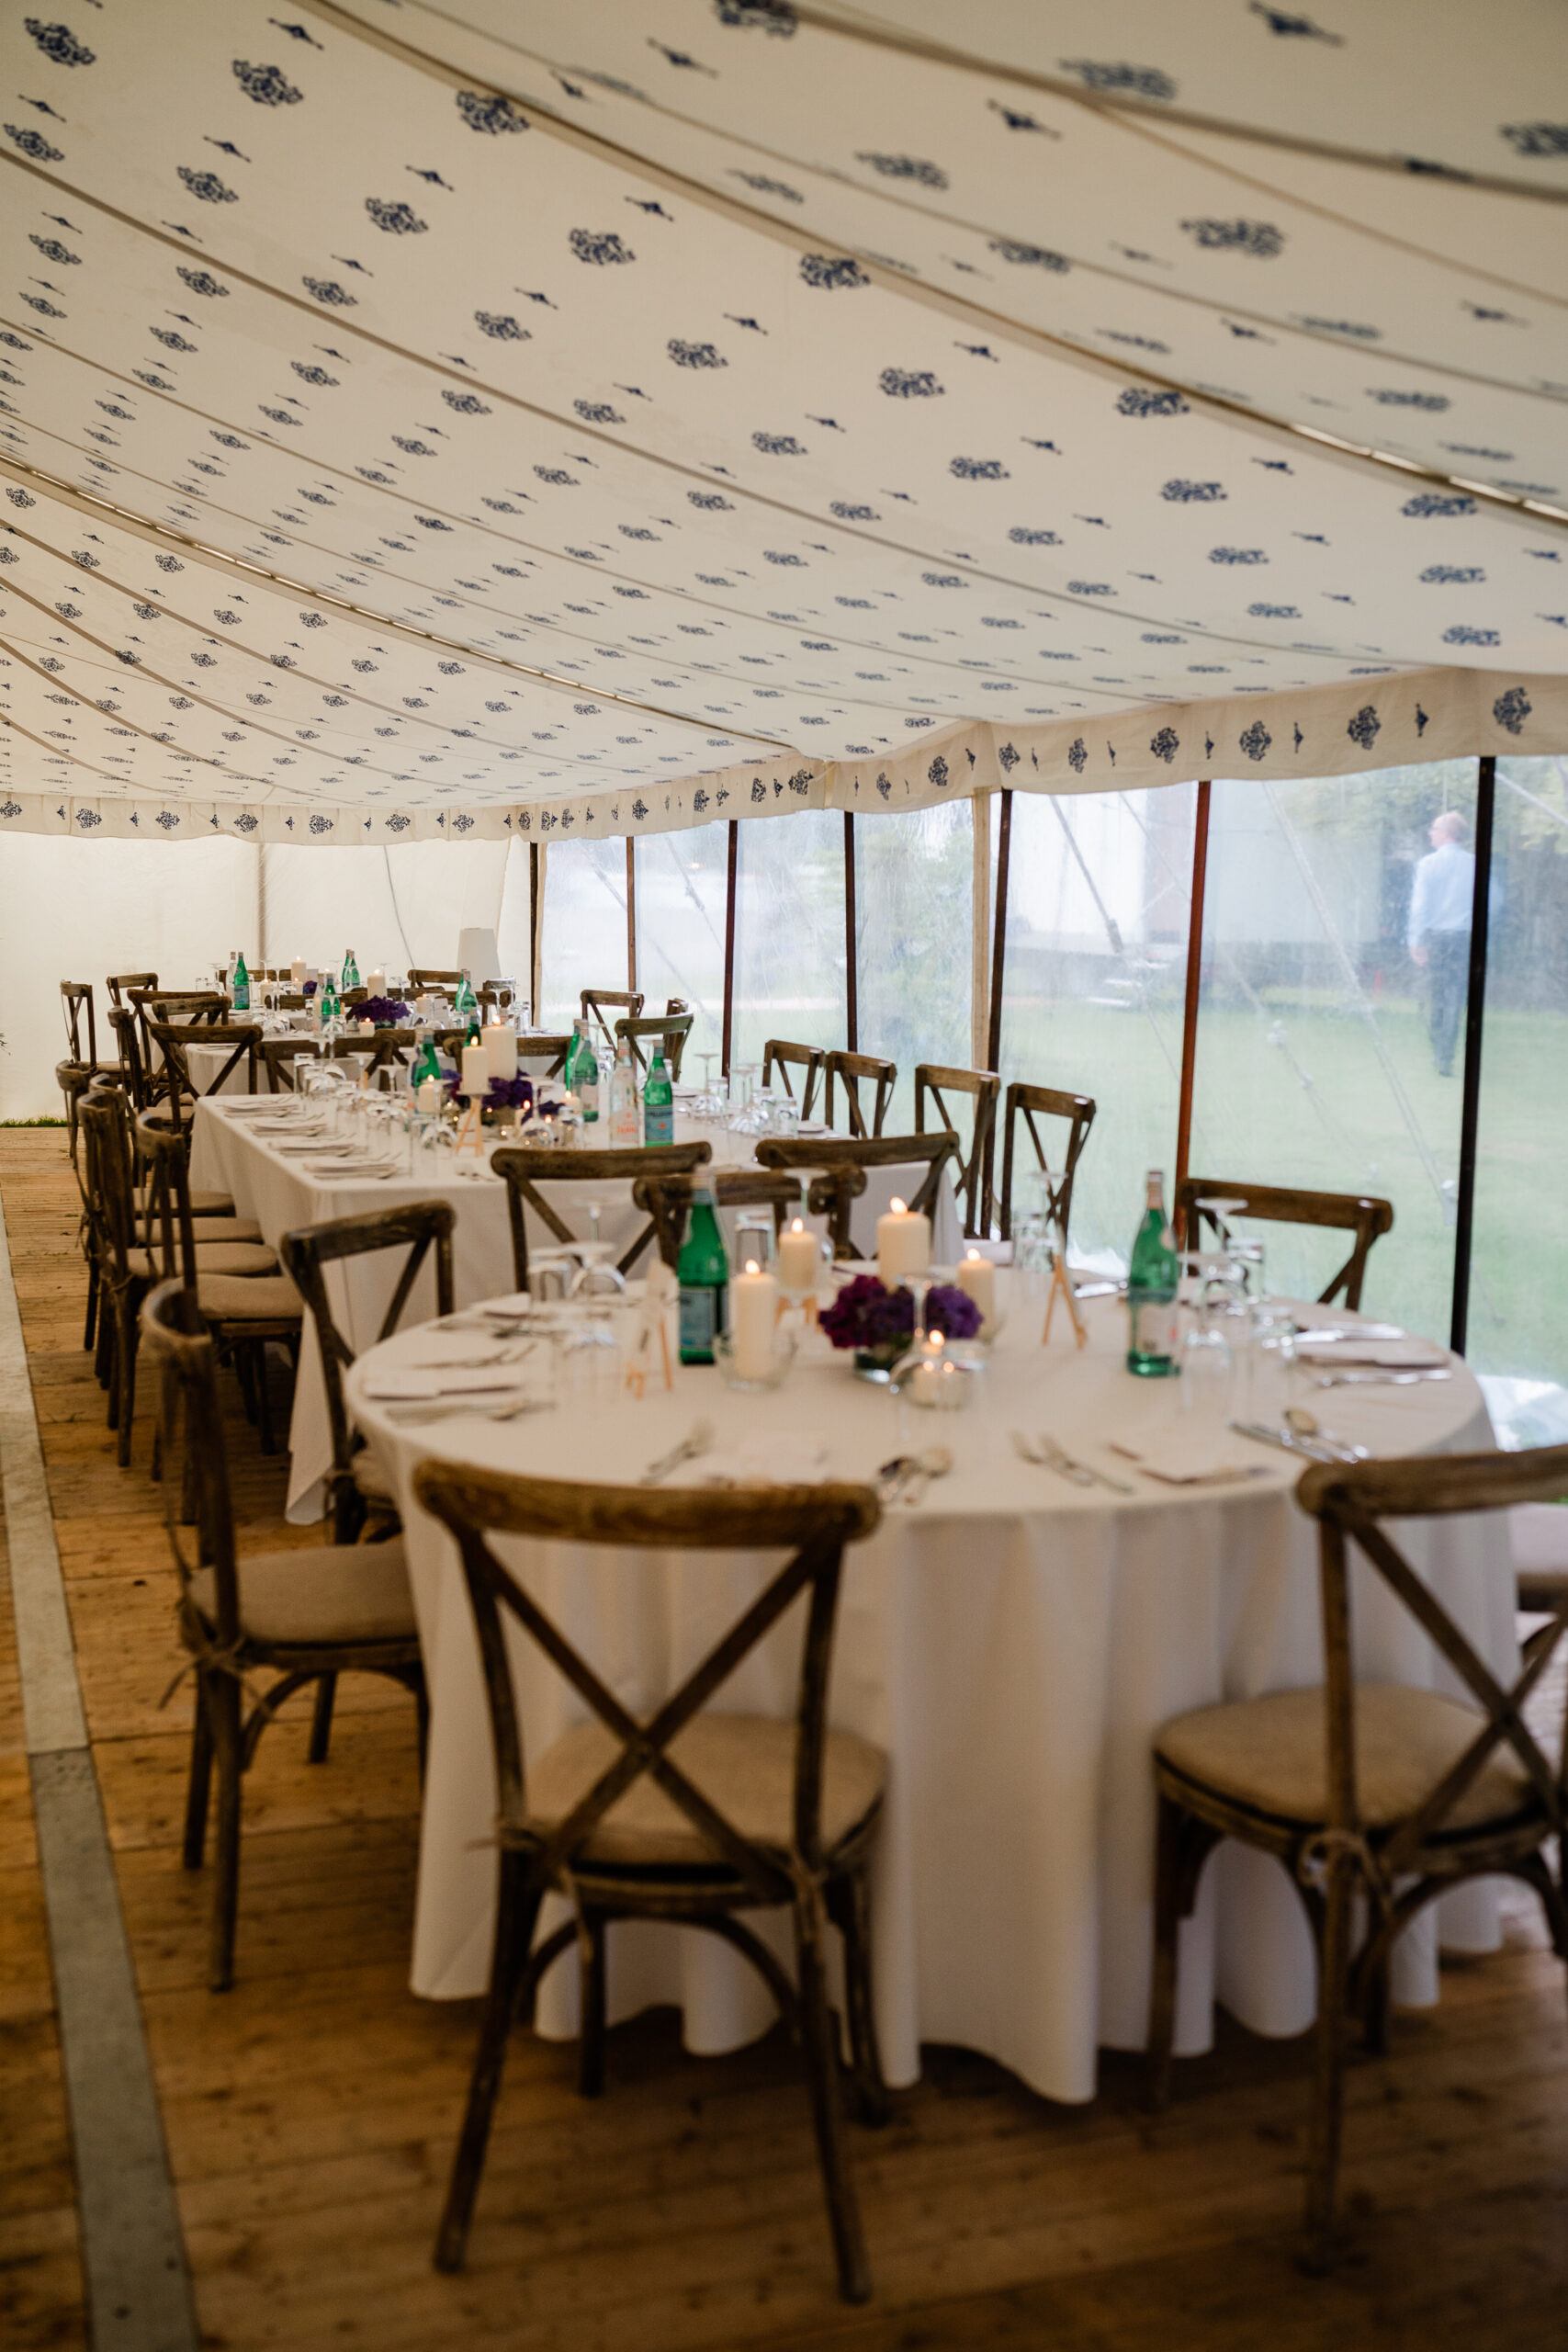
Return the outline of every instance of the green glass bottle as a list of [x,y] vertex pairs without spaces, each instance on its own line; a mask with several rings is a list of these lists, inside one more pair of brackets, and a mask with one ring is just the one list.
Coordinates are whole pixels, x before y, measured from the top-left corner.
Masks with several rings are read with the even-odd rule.
[[319,992],[321,1023],[323,1026],[327,1022],[340,1018],[342,1010],[339,996],[329,971],[322,977]]
[[599,1059],[589,1035],[587,1022],[580,1018],[573,1023],[572,1038],[562,1074],[565,1086],[578,1100],[583,1125],[597,1123],[599,1118]]
[[1129,1341],[1125,1368],[1143,1377],[1168,1377],[1179,1370],[1173,1352],[1174,1316],[1179,1272],[1178,1256],[1167,1219],[1163,1197],[1163,1170],[1148,1170],[1145,1212],[1134,1243],[1128,1277]]
[[429,1032],[424,1032],[415,1051],[410,1079],[411,1091],[417,1094],[418,1088],[427,1080],[434,1080],[439,1088],[442,1081],[442,1070],[433,1038]]
[[694,1192],[687,1233],[678,1259],[679,1308],[679,1354],[682,1364],[711,1364],[714,1360],[714,1341],[726,1327],[728,1266],[711,1186],[703,1185]]
[[463,972],[455,996],[455,1011],[461,1017],[477,1009],[477,999],[467,972]]
[[352,946],[345,951],[341,975],[340,990],[344,996],[351,989],[359,988],[361,984],[360,975]]
[[232,981],[232,1007],[235,1012],[248,1012],[250,1008],[250,985],[246,963],[242,950],[237,956]]
[[673,1145],[673,1094],[669,1071],[662,1056],[661,1047],[656,1043],[649,1073],[643,1091],[645,1146]]

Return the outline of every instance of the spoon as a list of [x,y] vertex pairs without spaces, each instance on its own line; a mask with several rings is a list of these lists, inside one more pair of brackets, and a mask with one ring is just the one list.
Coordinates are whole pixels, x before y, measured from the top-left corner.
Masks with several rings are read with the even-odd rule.
[[914,1456],[911,1469],[900,1490],[899,1499],[910,1508],[920,1501],[931,1479],[944,1476],[952,1470],[954,1457],[951,1450],[943,1445],[934,1444],[924,1449]]
[[1299,1405],[1286,1408],[1283,1417],[1286,1425],[1299,1437],[1315,1442],[1335,1451],[1340,1459],[1351,1462],[1364,1460],[1369,1457],[1369,1448],[1353,1444],[1337,1434],[1325,1430],[1311,1411]]

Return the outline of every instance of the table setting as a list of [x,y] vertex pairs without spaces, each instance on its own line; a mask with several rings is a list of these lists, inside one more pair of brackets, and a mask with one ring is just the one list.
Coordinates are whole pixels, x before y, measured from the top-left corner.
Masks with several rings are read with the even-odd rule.
[[[1128,1306],[1111,1283],[1084,1282],[1077,1298],[1083,1344],[1066,1320],[1042,1343],[1049,1288],[1037,1266],[987,1266],[987,1309],[940,1329],[942,1293],[976,1304],[929,1250],[916,1277],[821,1265],[810,1297],[760,1258],[747,1267],[777,1340],[774,1365],[681,1363],[675,1346],[646,1380],[627,1378],[645,1297],[495,1296],[367,1351],[347,1377],[348,1404],[399,1498],[433,1708],[411,1982],[430,1998],[468,1997],[486,1981],[493,1883],[491,1769],[468,1599],[448,1540],[413,1500],[413,1470],[430,1456],[588,1483],[683,1485],[864,1481],[883,1498],[883,1523],[847,1560],[831,1720],[887,1749],[893,1764],[875,1883],[878,2022],[889,2080],[914,2080],[922,2040],[982,2048],[1050,2098],[1091,2098],[1099,2047],[1141,2047],[1146,2010],[1154,1826],[1148,1741],[1158,1724],[1192,1706],[1313,1682],[1322,1673],[1314,1540],[1291,1493],[1308,1461],[1481,1448],[1493,1441],[1480,1389],[1461,1361],[1418,1342],[1438,1379],[1320,1392],[1318,1362],[1394,1344],[1389,1328],[1297,1302],[1258,1301],[1265,1342],[1280,1324],[1315,1337],[1309,1350],[1235,1345],[1227,1385],[1128,1374]],[[637,1556],[516,1543],[502,1548],[634,1709],[654,1708],[761,1569],[745,1557]],[[1227,1849],[1213,1868],[1183,1945],[1179,2049],[1206,2047],[1216,1997],[1264,2032],[1299,2031],[1312,2017],[1313,1964],[1295,1896],[1255,1855]],[[723,2050],[767,2030],[768,2006],[728,1956],[673,1929],[658,1938],[634,1926],[615,1940],[611,2015],[665,2000],[680,2006],[692,2049]],[[1501,1528],[1467,1521],[1423,1527],[1414,1547],[1421,1567],[1499,1674],[1514,1657],[1510,1566]],[[844,1297],[867,1280],[909,1295],[900,1352],[883,1379],[866,1376]],[[1417,1682],[1443,1672],[1368,1590],[1359,1593],[1358,1650],[1367,1674]],[[538,1657],[514,1658],[526,1743],[548,1744],[575,1720],[574,1702]],[[1473,1887],[1441,1905],[1443,1942],[1484,1950],[1496,1939],[1495,1904]],[[1397,1958],[1396,2000],[1435,1999],[1437,1918],[1411,1931]],[[785,1714],[791,1695],[780,1657],[764,1650],[737,1681],[729,1702]],[[539,1996],[541,2031],[575,2030],[574,1972],[555,1969]],[[601,1326],[592,1370],[571,1366],[566,1334],[579,1317]]]

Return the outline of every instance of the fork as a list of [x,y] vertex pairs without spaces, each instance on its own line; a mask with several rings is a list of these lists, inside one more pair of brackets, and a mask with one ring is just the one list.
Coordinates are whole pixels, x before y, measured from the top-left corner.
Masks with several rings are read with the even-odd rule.
[[1044,1452],[1020,1430],[1014,1430],[1009,1433],[1013,1448],[1020,1457],[1034,1465],[1052,1469],[1076,1485],[1082,1487],[1094,1484],[1092,1476],[1082,1465],[1068,1466],[1066,1459]]
[[1067,1453],[1058,1442],[1043,1433],[1038,1442],[1051,1466],[1058,1468],[1080,1484],[1098,1483],[1115,1492],[1126,1495],[1134,1494],[1137,1490],[1134,1486]]
[[638,1482],[643,1487],[657,1486],[681,1464],[707,1452],[713,1442],[714,1430],[712,1422],[699,1419],[688,1434],[666,1453],[647,1465]]

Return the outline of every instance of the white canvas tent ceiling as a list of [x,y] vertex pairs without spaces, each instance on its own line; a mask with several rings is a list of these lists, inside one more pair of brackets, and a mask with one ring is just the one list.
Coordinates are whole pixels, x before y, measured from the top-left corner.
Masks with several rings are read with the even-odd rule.
[[1556,0],[1384,0],[1308,15],[1251,0],[899,0],[875,10],[762,0],[489,0],[264,8],[227,0],[72,0],[66,21],[11,12],[0,60],[8,281],[0,293],[0,625],[6,645],[0,828],[327,841],[657,829],[792,806],[901,807],[1005,779],[1055,791],[1210,771],[1321,774],[1481,750],[1559,750],[1568,739],[1568,49]]

